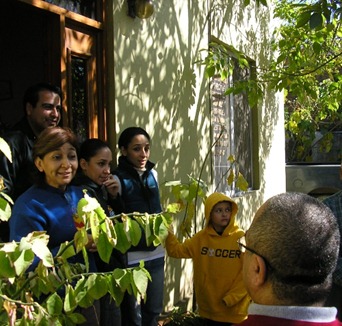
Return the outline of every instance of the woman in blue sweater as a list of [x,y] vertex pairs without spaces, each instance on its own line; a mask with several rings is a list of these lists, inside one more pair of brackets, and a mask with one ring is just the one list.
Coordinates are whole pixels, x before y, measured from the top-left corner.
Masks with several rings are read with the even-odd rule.
[[[156,171],[153,169],[154,164],[149,161],[150,153],[150,137],[146,131],[139,127],[131,127],[124,130],[119,137],[118,144],[121,154],[119,161],[118,168],[114,171],[114,175],[118,182],[118,192],[117,199],[121,204],[121,208],[115,213],[131,213],[136,212],[153,214],[162,212]],[[128,267],[138,266],[141,260],[145,262],[145,267],[151,275],[152,281],[148,283],[146,301],[144,300],[139,305],[134,296],[126,293],[121,308],[123,326],[156,326],[158,323],[158,316],[162,312],[163,308],[164,266],[164,250],[162,246],[155,247],[154,245],[147,246],[145,237],[143,232],[142,239],[136,247],[132,247],[127,254],[127,261]]]
[[[82,188],[70,185],[78,167],[77,146],[77,140],[75,135],[68,129],[58,127],[45,129],[39,136],[33,148],[33,158],[37,171],[36,180],[35,184],[26,191],[16,200],[9,223],[10,227],[10,240],[19,241],[23,237],[34,231],[45,231],[49,236],[49,241],[48,246],[53,255],[56,255],[62,242],[73,240],[76,230],[73,215],[76,211],[78,202],[83,196]],[[88,325],[96,325],[92,316],[94,316],[94,309],[84,309],[80,312],[88,319]],[[73,263],[77,262],[84,263],[82,253],[70,258],[69,262]],[[96,266],[91,252],[89,256],[90,271],[96,271]],[[40,259],[36,257],[30,269],[35,269]],[[93,244],[90,240],[87,245],[90,251]]]

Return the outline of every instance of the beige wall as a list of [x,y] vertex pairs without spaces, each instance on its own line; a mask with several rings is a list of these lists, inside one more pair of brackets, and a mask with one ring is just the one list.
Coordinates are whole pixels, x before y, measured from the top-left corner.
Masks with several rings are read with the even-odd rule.
[[[115,136],[128,126],[137,125],[146,129],[152,137],[151,160],[156,163],[164,203],[170,200],[168,192],[163,185],[164,181],[175,180],[187,181],[187,174],[198,177],[201,166],[211,144],[209,95],[208,82],[205,77],[203,67],[194,62],[204,55],[211,36],[242,51],[261,66],[265,66],[271,55],[269,47],[271,36],[269,29],[272,12],[262,7],[255,9],[253,4],[246,8],[241,7],[237,1],[221,9],[220,3],[225,1],[154,1],[155,13],[148,19],[131,18],[126,15],[127,8],[126,1],[119,0],[110,5],[106,10],[113,12],[112,30],[114,34],[108,33],[113,42],[108,62],[110,69],[108,82],[111,88],[109,103],[114,109],[109,119],[115,123],[115,131],[110,135],[111,141],[115,144]],[[244,228],[248,228],[253,213],[262,202],[274,194],[285,191],[285,172],[283,112],[281,95],[267,92],[258,107],[258,141],[260,188],[236,199],[240,206],[239,221]],[[192,288],[191,278],[192,274],[191,261],[167,259],[165,269],[166,274],[165,295],[165,309],[170,310],[174,303],[185,297],[191,296]],[[210,186],[212,181],[210,159],[205,167],[202,179]]]

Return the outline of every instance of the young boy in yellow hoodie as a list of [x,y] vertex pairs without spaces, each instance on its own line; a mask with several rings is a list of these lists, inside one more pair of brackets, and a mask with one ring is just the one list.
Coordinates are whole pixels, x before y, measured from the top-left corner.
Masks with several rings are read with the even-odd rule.
[[206,225],[204,229],[182,243],[178,241],[171,229],[166,240],[166,249],[169,256],[176,258],[193,258],[195,292],[199,315],[207,320],[207,325],[229,325],[242,322],[247,316],[247,310],[250,300],[243,283],[242,278],[242,254],[239,249],[237,241],[244,235],[243,230],[239,228],[235,220],[238,209],[237,204],[229,197],[221,193],[215,192],[208,197],[205,202],[205,213]]

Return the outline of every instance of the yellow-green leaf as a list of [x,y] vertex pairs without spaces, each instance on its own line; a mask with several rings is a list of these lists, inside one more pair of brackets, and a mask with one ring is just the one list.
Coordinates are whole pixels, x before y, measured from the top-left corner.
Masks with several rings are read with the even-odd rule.
[[241,173],[239,173],[236,183],[236,186],[243,191],[247,191],[248,189],[248,183]]
[[99,236],[97,244],[97,248],[99,255],[101,259],[102,260],[107,263],[109,262],[113,248],[113,245],[109,242],[108,237],[107,235],[101,232]]
[[117,223],[114,225],[117,236],[117,242],[115,248],[121,252],[121,253],[125,253],[130,247],[131,245],[127,238],[126,232],[125,232],[124,228],[123,223]]
[[[8,201],[1,197],[0,198],[0,220],[3,221],[8,221],[11,215],[11,207],[8,202]],[[2,196],[5,193],[1,193]]]
[[62,313],[63,307],[63,302],[60,296],[55,292],[56,293],[51,294],[47,300],[46,306],[49,313],[50,314],[54,316],[58,316]]
[[104,296],[108,291],[108,287],[106,277],[100,274],[93,274],[89,276],[87,280],[86,285],[88,289],[88,293],[93,299],[97,300]]
[[7,142],[1,137],[0,138],[0,151],[3,152],[3,153],[12,164],[12,155],[11,150]]
[[139,223],[132,219],[129,219],[129,231],[131,243],[134,246],[136,246],[139,242],[141,238],[142,234],[141,227],[140,229]]

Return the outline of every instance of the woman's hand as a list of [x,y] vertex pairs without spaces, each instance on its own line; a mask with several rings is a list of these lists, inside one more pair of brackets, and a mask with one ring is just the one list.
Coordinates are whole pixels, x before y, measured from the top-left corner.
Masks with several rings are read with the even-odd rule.
[[93,240],[92,235],[90,234],[88,234],[88,243],[86,245],[86,249],[90,252],[95,252],[97,251],[97,247]]
[[118,193],[119,187],[118,181],[115,179],[114,179],[113,175],[109,175],[108,179],[102,184],[105,186],[108,193],[111,197],[115,199],[116,198]]

